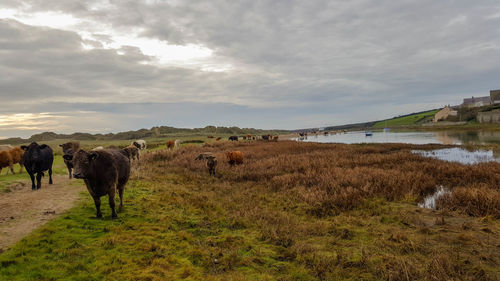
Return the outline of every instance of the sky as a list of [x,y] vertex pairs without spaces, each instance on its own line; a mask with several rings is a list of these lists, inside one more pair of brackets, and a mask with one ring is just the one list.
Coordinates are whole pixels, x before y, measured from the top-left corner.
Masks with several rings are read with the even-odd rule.
[[102,133],[124,131],[163,125],[177,127],[232,126],[262,128],[297,129],[378,120],[412,112],[459,104],[467,97],[489,95],[490,90],[500,88],[500,2],[496,0],[400,0],[311,0],[188,1],[172,0],[1,0],[0,5],[0,137],[25,137],[45,131],[64,133],[81,132]]

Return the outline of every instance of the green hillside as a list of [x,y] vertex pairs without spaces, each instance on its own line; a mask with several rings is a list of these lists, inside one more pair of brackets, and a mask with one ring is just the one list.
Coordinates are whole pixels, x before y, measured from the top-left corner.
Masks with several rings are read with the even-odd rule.
[[390,119],[377,122],[373,127],[374,128],[394,127],[397,126],[407,126],[416,125],[432,120],[433,116],[441,109],[437,109],[429,111],[414,114]]

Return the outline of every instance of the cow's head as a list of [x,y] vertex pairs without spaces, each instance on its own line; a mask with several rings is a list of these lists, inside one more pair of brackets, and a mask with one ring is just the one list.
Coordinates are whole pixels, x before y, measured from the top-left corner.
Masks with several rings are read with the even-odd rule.
[[40,145],[36,142],[32,142],[29,146],[21,146],[21,150],[22,148],[24,150],[29,163],[30,163],[31,167],[30,167],[33,171],[37,169],[41,164],[43,160],[42,155],[42,149],[44,149],[48,147],[48,146],[44,144]]
[[141,145],[137,142],[135,140],[132,144],[139,149],[141,149]]
[[73,177],[80,179],[84,179],[88,177],[90,173],[91,169],[92,162],[96,160],[100,156],[96,151],[87,152],[83,150],[79,150],[71,156],[67,155],[64,156],[66,160],[72,159],[73,167],[74,171],[73,172]]

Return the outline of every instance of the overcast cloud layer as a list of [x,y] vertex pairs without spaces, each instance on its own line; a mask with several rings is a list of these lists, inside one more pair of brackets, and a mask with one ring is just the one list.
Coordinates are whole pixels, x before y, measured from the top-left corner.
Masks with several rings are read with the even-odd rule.
[[498,1],[443,0],[395,1],[391,0],[313,1],[169,1],[154,0],[131,1],[1,0],[0,5],[0,137],[25,136],[44,131],[69,132],[112,132],[162,125],[185,127],[199,127],[210,125],[289,129],[343,124],[386,118],[405,113],[435,108],[448,104],[459,104],[464,97],[489,95],[489,90],[500,87],[500,5]]

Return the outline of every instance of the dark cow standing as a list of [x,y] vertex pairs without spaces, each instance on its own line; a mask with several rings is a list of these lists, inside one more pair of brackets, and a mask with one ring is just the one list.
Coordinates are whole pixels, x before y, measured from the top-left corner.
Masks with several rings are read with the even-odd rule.
[[230,136],[229,139],[231,141],[238,141],[238,137],[236,136]]
[[[66,155],[73,155],[73,153],[79,150],[80,144],[79,142],[66,142],[68,143],[61,144],[60,147],[62,147],[63,152],[63,156]],[[72,177],[72,169],[73,167],[72,162],[65,159],[64,160],[64,161],[68,170],[69,178],[70,180]]]
[[[23,162],[26,170],[30,176],[32,183],[32,188],[33,190],[41,188],[41,179],[44,175],[44,171],[48,170],[49,178],[49,184],[53,184],[52,177],[53,151],[50,147],[44,144],[38,145],[35,141],[28,146],[20,146],[25,152],[23,156]],[[37,184],[35,188],[35,173]]]
[[108,149],[87,152],[82,150],[75,152],[73,156],[65,155],[65,159],[72,160],[74,168],[74,178],[83,179],[91,196],[93,197],[97,212],[97,217],[101,219],[102,215],[100,208],[101,202],[100,197],[108,195],[109,203],[112,213],[113,218],[117,217],[114,198],[117,189],[120,197],[120,207],[123,207],[123,196],[124,188],[130,176],[130,163],[123,150]]

